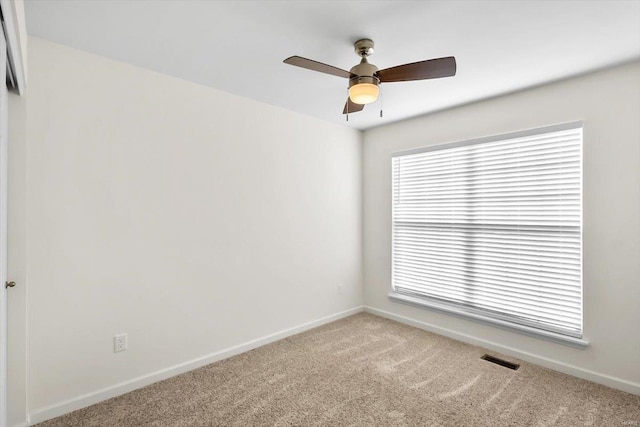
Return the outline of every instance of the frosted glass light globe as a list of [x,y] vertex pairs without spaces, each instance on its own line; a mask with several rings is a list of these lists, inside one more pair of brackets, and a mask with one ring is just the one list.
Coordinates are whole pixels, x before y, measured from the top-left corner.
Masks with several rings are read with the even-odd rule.
[[372,103],[376,101],[378,97],[379,93],[379,88],[377,85],[369,83],[359,83],[349,88],[349,96],[352,102],[362,105]]

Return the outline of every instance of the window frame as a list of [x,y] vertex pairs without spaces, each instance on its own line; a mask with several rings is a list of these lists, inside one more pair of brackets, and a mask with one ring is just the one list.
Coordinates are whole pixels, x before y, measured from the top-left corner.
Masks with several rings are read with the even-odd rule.
[[[525,137],[567,130],[582,129],[582,140],[580,146],[580,235],[580,264],[581,272],[580,283],[582,292],[580,296],[582,336],[573,336],[512,321],[509,316],[501,316],[495,313],[488,315],[484,310],[449,302],[407,291],[400,292],[395,290],[393,281],[394,273],[394,251],[393,247],[395,224],[393,209],[393,200],[390,204],[391,210],[391,289],[388,295],[391,301],[402,303],[429,309],[523,334],[579,348],[586,348],[589,343],[584,337],[584,268],[583,264],[584,256],[583,252],[584,242],[584,158],[584,125],[583,120],[565,123],[465,140],[439,144],[391,153],[390,164],[393,168],[393,158],[466,146]],[[393,172],[391,175],[391,189],[394,184]]]

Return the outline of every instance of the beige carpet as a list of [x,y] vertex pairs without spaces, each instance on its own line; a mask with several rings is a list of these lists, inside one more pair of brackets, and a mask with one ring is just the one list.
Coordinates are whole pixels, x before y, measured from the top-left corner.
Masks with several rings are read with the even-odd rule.
[[640,426],[640,397],[612,389],[522,362],[519,370],[513,371],[480,359],[485,350],[368,314],[359,314],[173,378],[41,424],[50,426],[357,426]]

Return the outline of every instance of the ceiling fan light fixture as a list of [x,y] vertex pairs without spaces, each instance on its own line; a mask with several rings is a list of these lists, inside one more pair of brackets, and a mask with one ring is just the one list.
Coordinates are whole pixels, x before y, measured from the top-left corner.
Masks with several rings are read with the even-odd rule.
[[349,88],[349,96],[352,102],[362,105],[373,103],[377,100],[379,93],[379,88],[377,85],[370,83],[359,83]]
[[359,76],[351,79],[349,83],[349,97],[353,103],[364,105],[372,103],[377,100],[379,93],[379,80],[373,76]]

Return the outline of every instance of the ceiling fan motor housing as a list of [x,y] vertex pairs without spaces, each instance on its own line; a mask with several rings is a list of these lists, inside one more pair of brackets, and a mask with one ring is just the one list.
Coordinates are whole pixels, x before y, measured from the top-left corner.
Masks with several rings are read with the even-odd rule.
[[349,88],[357,84],[368,83],[378,86],[380,82],[378,78],[374,75],[377,73],[378,69],[375,65],[371,64],[367,61],[367,57],[374,53],[374,42],[369,39],[360,39],[354,43],[354,50],[362,59],[359,64],[351,68],[350,73],[351,73],[351,77],[349,81]]
[[351,68],[350,72],[352,76],[349,81],[349,88],[357,84],[366,83],[374,84],[375,85],[379,85],[380,79],[374,75],[379,70],[375,65],[368,63],[364,57],[361,63]]

